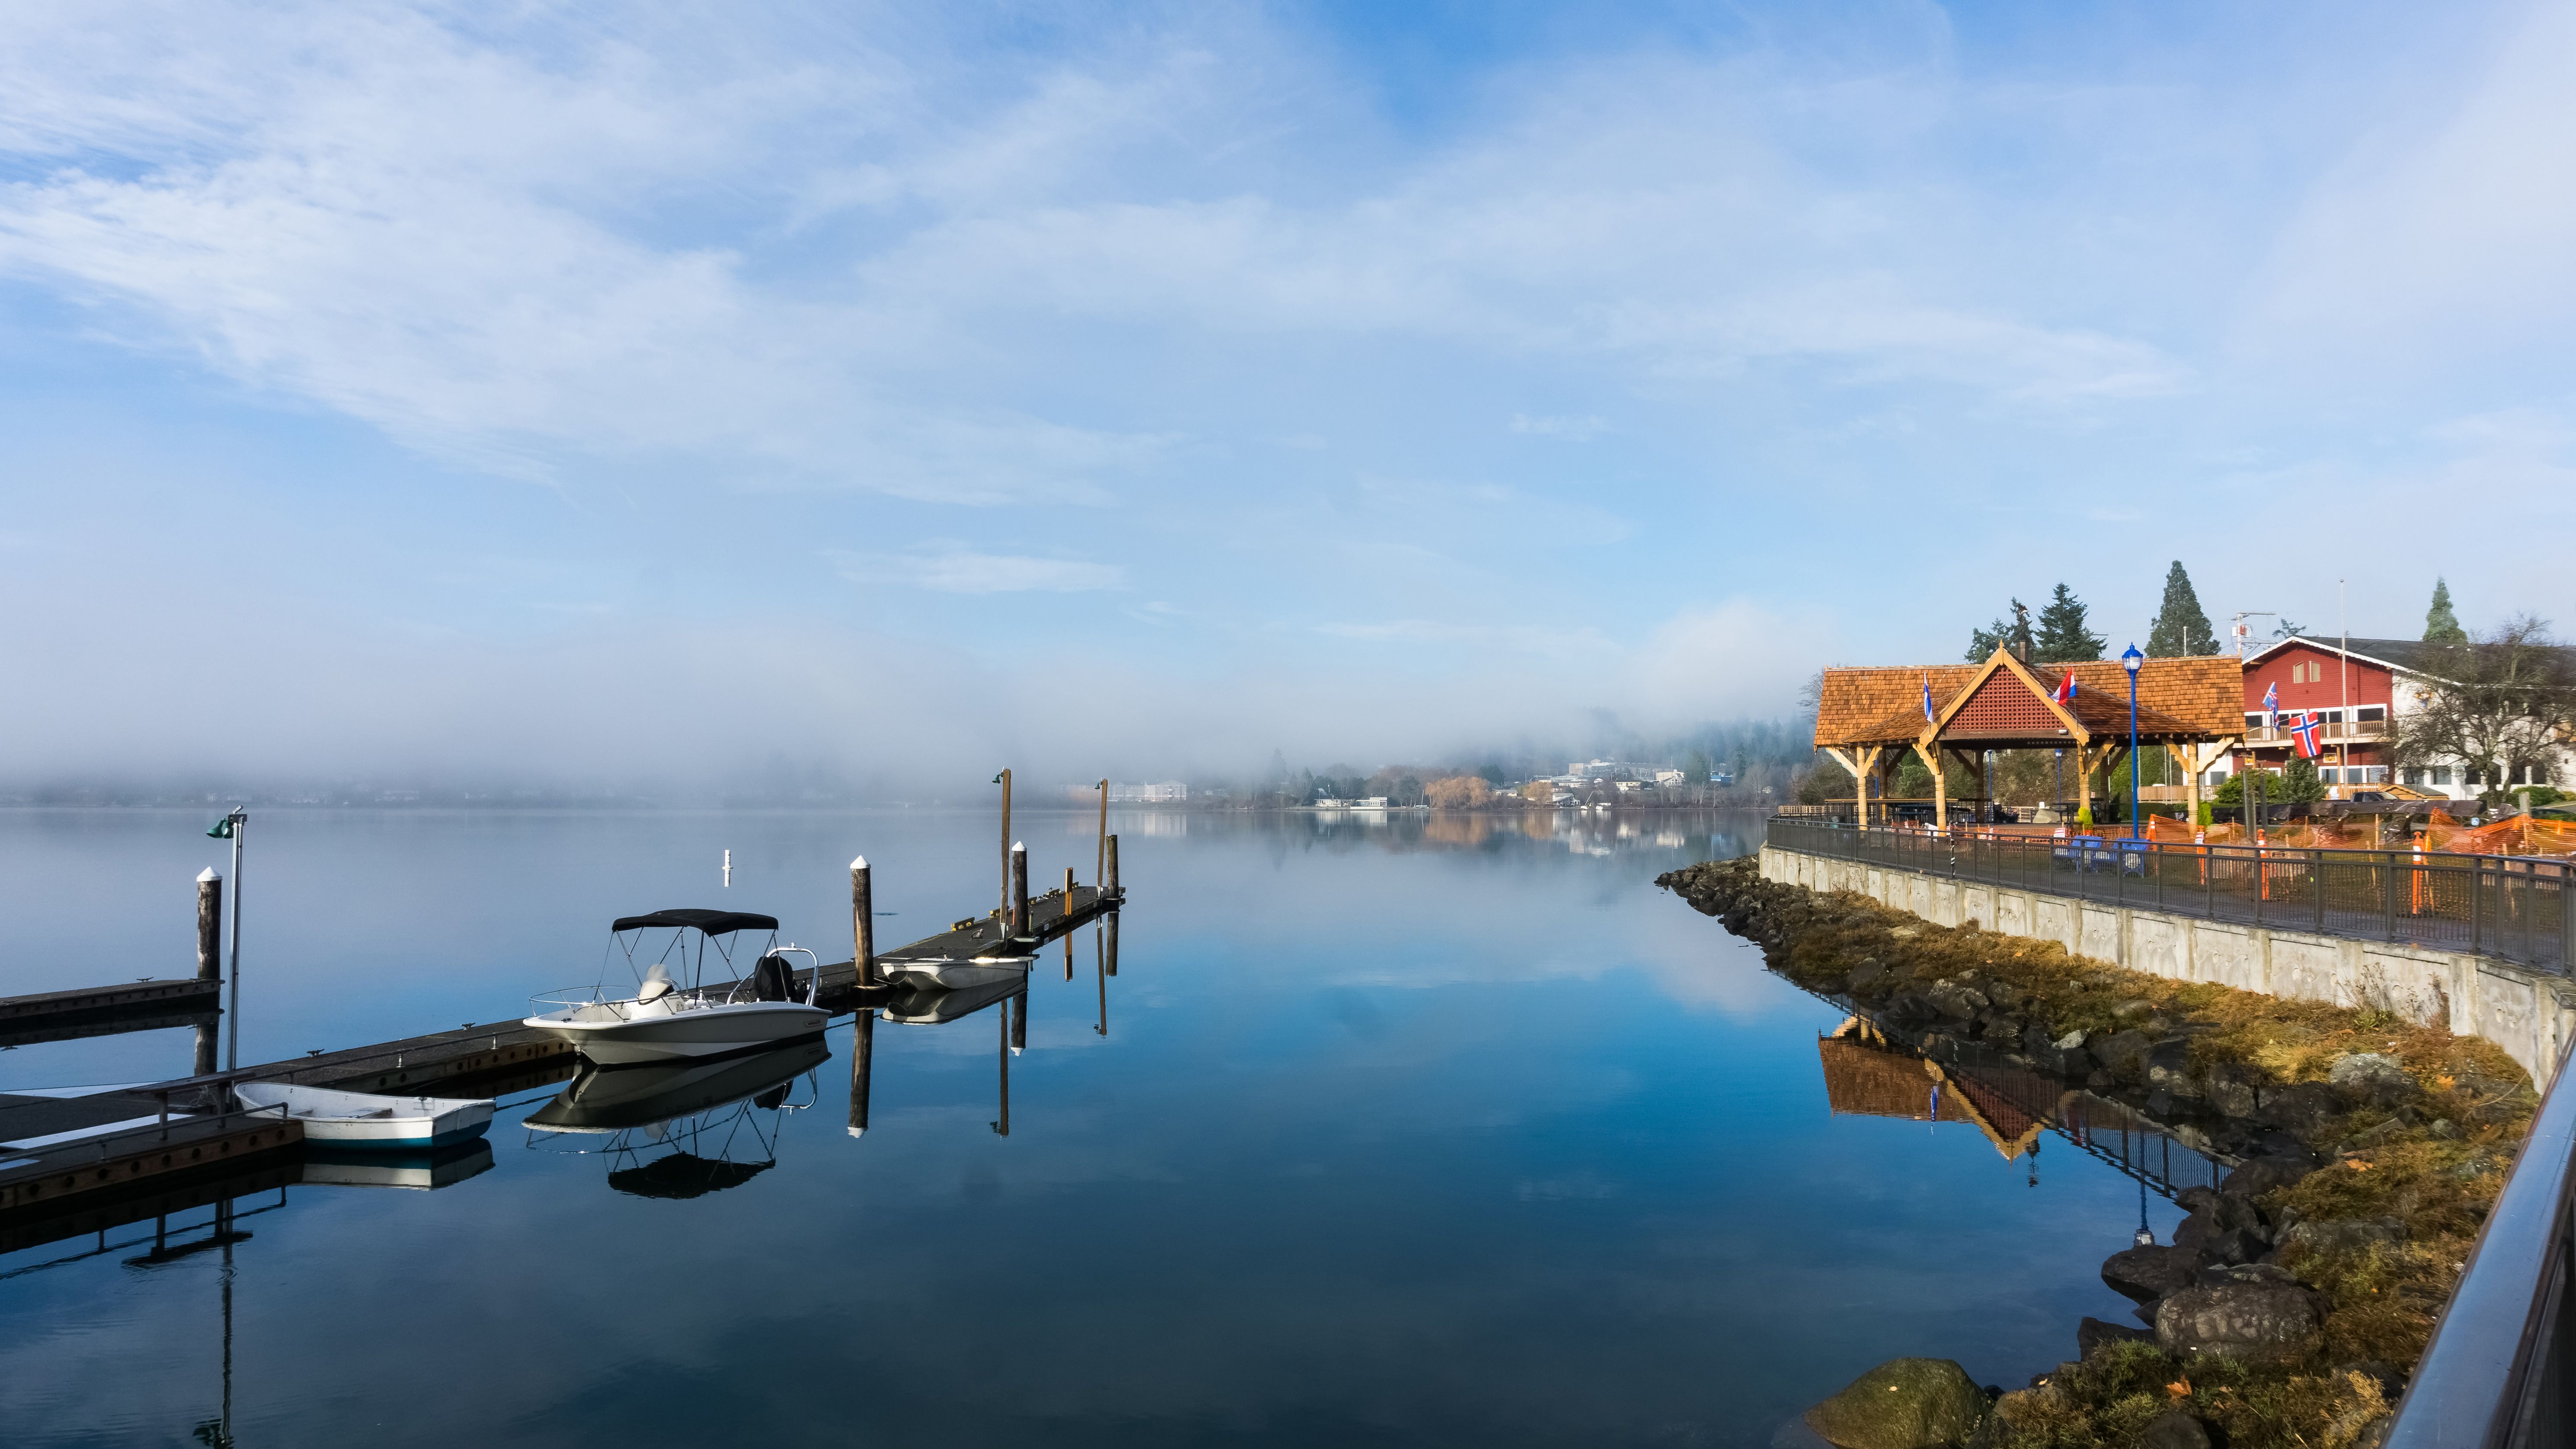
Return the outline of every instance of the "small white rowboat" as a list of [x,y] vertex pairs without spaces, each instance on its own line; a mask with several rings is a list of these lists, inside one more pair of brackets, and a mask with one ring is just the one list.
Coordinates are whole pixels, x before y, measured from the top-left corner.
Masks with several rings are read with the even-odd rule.
[[248,1110],[278,1115],[300,1123],[306,1140],[344,1148],[383,1149],[418,1149],[467,1140],[485,1133],[496,1105],[490,1100],[396,1097],[272,1083],[246,1082],[235,1086],[235,1095]]

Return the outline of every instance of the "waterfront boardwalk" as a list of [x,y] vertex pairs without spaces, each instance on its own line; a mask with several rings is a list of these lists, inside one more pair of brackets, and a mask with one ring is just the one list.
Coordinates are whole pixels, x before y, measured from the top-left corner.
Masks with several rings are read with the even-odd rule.
[[[214,1100],[230,1082],[266,1081],[376,1093],[498,1096],[570,1077],[579,1059],[570,1044],[526,1028],[515,1018],[71,1099],[0,1094],[0,1144],[0,1187],[0,1220],[30,1210],[52,1218],[74,1199],[88,1200],[102,1191],[143,1192],[197,1171],[238,1171],[247,1160],[295,1148],[302,1131],[293,1121],[214,1111]],[[877,962],[1025,955],[1120,906],[1123,890],[1079,885],[1028,899],[1024,931],[1012,936],[1000,911],[905,946],[875,953]],[[892,994],[885,985],[861,986],[855,959],[821,966],[816,1002],[836,1016],[874,1006]],[[800,992],[816,973],[799,970],[794,977]],[[722,993],[737,983],[720,982],[704,989]]]

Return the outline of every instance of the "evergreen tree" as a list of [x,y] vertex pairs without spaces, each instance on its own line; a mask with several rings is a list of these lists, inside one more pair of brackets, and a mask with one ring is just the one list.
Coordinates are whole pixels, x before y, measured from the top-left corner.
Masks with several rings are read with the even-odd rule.
[[2423,638],[2426,643],[2466,644],[2468,636],[2456,617],[2445,579],[2438,577],[2426,618],[2426,626]]
[[2053,663],[2097,661],[2104,657],[2107,640],[2088,631],[2086,607],[2064,583],[2054,586],[2051,602],[2041,610],[2034,642],[2033,661]]
[[2216,638],[2182,564],[2177,559],[2170,566],[2160,610],[2152,626],[2144,652],[2151,657],[2207,656],[2219,652]]
[[1981,663],[1991,656],[1998,647],[2010,647],[2027,656],[2032,644],[2027,609],[2018,598],[2013,598],[2007,616],[1994,621],[1990,627],[1972,629],[1972,640],[1965,657],[1971,663]]

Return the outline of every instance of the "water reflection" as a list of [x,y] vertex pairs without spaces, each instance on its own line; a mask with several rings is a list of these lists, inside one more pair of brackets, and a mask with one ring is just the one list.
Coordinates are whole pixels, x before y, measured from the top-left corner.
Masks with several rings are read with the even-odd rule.
[[2040,1139],[2049,1133],[2169,1199],[2188,1186],[2215,1185],[2234,1162],[2214,1152],[2199,1132],[2187,1124],[2160,1124],[2128,1106],[2061,1079],[2006,1060],[1968,1057],[1945,1063],[1924,1056],[1855,1014],[1817,1041],[1829,1109],[1832,1113],[1968,1125],[1984,1136],[2005,1161],[2026,1160],[2029,1186],[2038,1186]]
[[[819,1099],[812,1073],[831,1053],[817,1036],[781,1049],[722,1060],[623,1066],[586,1065],[556,1098],[526,1115],[530,1146],[605,1156],[611,1189],[642,1197],[686,1200],[741,1185],[776,1164],[783,1119],[788,1113],[810,1109]],[[799,1077],[809,1087],[803,1103],[790,1100]]]

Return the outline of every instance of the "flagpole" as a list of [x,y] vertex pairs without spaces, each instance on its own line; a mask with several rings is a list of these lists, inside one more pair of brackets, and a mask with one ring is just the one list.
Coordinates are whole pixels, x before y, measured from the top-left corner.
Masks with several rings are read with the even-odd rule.
[[243,835],[246,824],[246,811],[238,808],[230,814],[232,857],[232,902],[229,949],[232,1004],[227,1030],[228,1037],[226,1071],[236,1070],[238,1065],[238,1036],[241,1017],[241,989],[239,953],[243,899]]

